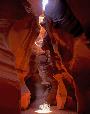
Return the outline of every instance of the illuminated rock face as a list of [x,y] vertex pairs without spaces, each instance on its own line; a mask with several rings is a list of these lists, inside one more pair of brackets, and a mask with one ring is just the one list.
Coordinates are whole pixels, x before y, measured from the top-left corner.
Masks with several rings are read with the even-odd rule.
[[[90,99],[89,97],[90,87],[90,75],[89,77],[90,73],[90,49],[88,47],[86,42],[88,42],[88,41],[83,34],[76,39],[69,34],[64,32],[63,31],[63,36],[61,32],[60,34],[60,30],[59,28],[57,29],[53,28],[52,31],[49,32],[55,39],[62,48],[63,46],[63,50],[66,49],[66,53],[68,49],[68,55],[71,54],[72,56],[68,58],[65,54],[65,52],[61,50],[60,51],[60,46],[59,49],[59,53],[61,56],[63,60],[64,65],[67,67],[68,71],[70,71],[71,74],[72,72],[72,77],[73,77],[77,87],[76,88],[76,94],[78,105],[78,111],[82,111],[81,112],[85,111],[87,113],[89,111],[90,111],[89,107],[90,107],[89,103]],[[86,103],[87,105],[87,106],[85,105]],[[48,29],[51,30],[50,28]],[[50,25],[48,26],[50,27]],[[52,28],[52,25],[51,26]]]
[[[23,90],[24,82],[24,78],[27,74],[29,70],[29,61],[31,53],[31,48],[33,43],[37,37],[38,33],[36,19],[30,16],[30,17],[17,22],[18,23],[15,23],[11,30],[9,34],[8,40],[9,48],[8,47],[6,41],[6,40],[2,34],[0,34],[0,92],[0,113],[5,114],[7,113],[12,114],[19,114],[20,112],[20,89],[19,84],[20,83],[22,88]],[[88,100],[85,101],[87,105],[88,104],[87,101],[89,102],[89,94],[87,98],[87,93],[89,93],[85,91],[88,86],[87,85],[89,81],[90,80],[86,80],[87,70],[89,75],[90,73],[90,68],[89,63],[90,59],[90,55],[87,57],[82,57],[81,55],[88,55],[88,53],[90,53],[89,49],[85,49],[88,47],[84,47],[84,51],[85,53],[80,49],[82,49],[84,45],[77,45],[81,47],[81,48],[74,46],[78,48],[73,51],[75,52],[74,54],[76,58],[71,66],[72,67],[71,71],[79,77],[78,79],[76,78],[77,83],[78,81],[79,87],[82,86],[82,88],[79,88],[86,92],[85,94],[84,91],[81,95],[83,96],[83,99],[85,97],[84,94],[86,95],[86,99]],[[26,15],[26,14],[25,10],[22,14],[21,12],[17,13],[17,11],[13,13],[12,7],[14,9],[16,5],[14,4],[9,6],[9,9],[7,3],[12,3],[12,0],[1,0],[3,4],[6,3],[6,9],[2,8],[3,5],[1,3],[0,6],[1,10],[0,11],[0,17],[16,19],[17,18],[15,17],[20,18]],[[21,105],[25,110],[28,106],[30,97],[30,92],[26,89],[24,90],[27,90],[25,94],[22,90]],[[41,10],[38,11],[37,8],[35,10],[36,5],[37,5],[39,0],[32,0],[33,8],[36,15],[37,11],[39,16],[41,12]],[[51,95],[53,99],[53,97],[54,89],[56,93],[55,86],[54,86],[50,94],[47,99],[52,104],[53,100],[51,99]],[[67,40],[70,36],[68,37],[66,34],[66,45],[67,45],[71,46],[70,48],[70,52],[72,52],[72,44],[73,41]],[[65,59],[69,57],[65,57],[64,53],[62,53],[65,58],[63,60],[65,64],[68,64],[68,61]],[[57,36],[57,32],[58,31],[53,31],[55,39],[57,39],[57,37],[56,35],[55,37],[55,32]],[[78,54],[81,53],[82,51],[82,53],[78,58]],[[82,20],[83,20],[81,17],[81,21],[83,24]],[[83,85],[85,88],[83,90]],[[20,80],[20,82],[19,82],[18,77]],[[20,11],[24,10],[21,8],[23,10],[18,10]],[[2,10],[5,12],[1,12]],[[59,35],[59,39],[61,38]],[[80,16],[77,14],[76,14],[76,15]],[[86,23],[86,21],[83,22]],[[87,51],[85,51],[85,50],[89,50]],[[71,59],[70,57],[69,61]],[[13,0],[16,1],[18,0]],[[12,14],[14,15],[9,15]],[[11,50],[8,49],[10,48]],[[27,99],[26,101],[24,100]],[[12,54],[11,52],[12,50]],[[79,62],[79,66],[78,64]]]
[[[29,63],[31,54],[32,46],[34,42],[38,35],[39,30],[38,27],[37,22],[34,16],[30,16],[30,17],[25,18],[19,21],[16,22],[18,23],[15,23],[10,32],[8,38],[8,43],[9,47],[12,51],[15,57],[15,66],[17,71],[17,75],[20,80],[21,90],[21,107],[22,109],[26,109],[30,103],[31,94],[27,87],[25,85],[24,80],[25,76],[27,76],[29,71],[30,64]],[[24,87],[25,87],[24,90],[27,90],[25,91],[23,91],[23,86]]]
[[[8,40],[8,44],[13,53],[15,57],[16,68],[17,70],[18,76],[20,80],[22,86],[24,83],[24,78],[27,74],[29,71],[29,61],[31,53],[32,47],[33,44],[38,35],[39,30],[34,16],[30,16],[32,17],[28,17],[19,21],[16,23],[15,24],[12,28],[9,34]],[[31,27],[28,27],[29,26]]]
[[26,108],[27,110],[28,106],[30,103],[31,94],[29,90],[25,84],[21,87],[21,109],[25,110]]
[[[23,7],[24,0],[23,0],[21,4],[21,0],[13,0],[15,1],[9,0],[1,0],[0,3],[0,44],[0,84],[0,91],[2,91],[2,93],[0,95],[0,113],[4,114],[8,113],[9,114],[20,114],[20,107],[22,107],[25,109],[27,108],[30,102],[30,90],[26,91],[27,90],[27,86],[25,89],[25,91],[24,92],[23,90],[23,86],[25,86],[24,81],[24,77],[27,75],[29,67],[28,62],[29,64],[29,59],[31,51],[31,47],[34,41],[38,34],[38,29],[37,21],[33,15],[34,14],[29,13],[28,15],[27,12],[25,10],[24,5]],[[24,18],[27,16],[28,16],[28,18]],[[25,4],[27,4],[26,1]],[[22,96],[19,95],[22,94]],[[10,32],[9,34],[7,33]],[[22,91],[19,90],[21,89]],[[3,20],[3,24],[2,22]],[[21,84],[21,88],[20,86]],[[20,101],[21,99],[21,103]]]

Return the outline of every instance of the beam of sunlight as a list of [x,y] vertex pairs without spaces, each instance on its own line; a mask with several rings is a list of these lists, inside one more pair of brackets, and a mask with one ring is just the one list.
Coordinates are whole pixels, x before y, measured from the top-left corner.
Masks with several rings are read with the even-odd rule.
[[42,0],[43,11],[44,9],[45,11],[45,7],[48,3],[48,0]]

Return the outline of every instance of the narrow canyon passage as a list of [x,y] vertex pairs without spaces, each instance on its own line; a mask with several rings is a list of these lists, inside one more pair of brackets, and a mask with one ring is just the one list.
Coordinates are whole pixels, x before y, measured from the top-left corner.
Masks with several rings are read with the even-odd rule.
[[[33,74],[31,78],[31,80],[29,83],[29,79],[26,83],[27,86],[32,94],[31,96],[31,100],[30,105],[28,109],[24,111],[22,111],[22,114],[37,114],[37,112],[34,112],[39,109],[39,106],[45,103],[50,104],[47,101],[47,99],[48,95],[52,97],[53,94],[54,96],[54,93],[56,97],[56,92],[55,94],[56,91],[54,91],[58,88],[55,85],[57,82],[56,83],[54,77],[52,82],[52,77],[51,79],[49,77],[49,80],[51,80],[52,83],[52,85],[50,88],[49,85],[47,85],[46,81],[45,84],[42,84],[43,78],[42,78],[43,76],[42,75],[46,76],[45,75],[44,73],[41,73],[41,76],[39,75],[39,70],[40,70],[42,70],[37,68],[40,67],[35,63],[38,63],[38,57],[39,56],[41,56],[43,52],[41,48],[43,42],[43,38],[44,38],[46,34],[46,30],[40,25],[41,29],[40,27],[40,32],[38,36],[36,41],[35,42],[34,47],[33,45],[32,52],[37,55],[34,56],[37,56],[35,59],[36,60],[30,60],[32,61],[31,64],[33,61],[34,67],[30,70],[34,73],[31,74]],[[47,114],[76,114],[75,112],[67,110],[60,110],[57,108],[56,103],[54,103],[56,104],[50,106],[50,110],[53,112],[49,113],[44,113]],[[39,19],[40,23],[42,22],[44,17],[40,16]],[[55,100],[55,102],[56,102],[56,98],[50,100]],[[35,97],[33,101],[32,98],[32,97]],[[41,61],[40,59],[42,58],[39,58],[39,61]],[[34,72],[33,69],[36,69]],[[47,70],[44,71],[47,73]],[[34,93],[32,92],[33,90],[34,92]],[[44,112],[40,113],[43,114],[43,113]],[[43,57],[42,59],[44,59]],[[40,71],[41,72],[43,71]],[[31,84],[32,83],[34,84]]]
[[39,112],[47,114],[90,114],[90,14],[89,16],[90,10],[90,0],[0,0],[0,114],[38,114]]

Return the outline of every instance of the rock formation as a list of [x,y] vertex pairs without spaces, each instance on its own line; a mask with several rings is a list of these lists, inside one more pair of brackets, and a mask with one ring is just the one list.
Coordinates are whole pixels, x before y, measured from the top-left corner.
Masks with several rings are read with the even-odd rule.
[[[74,1],[70,0],[69,5],[70,8],[72,9],[71,12],[75,12],[73,13],[71,13],[71,15],[74,15],[75,13],[76,19],[74,17],[72,20],[71,18],[70,13],[70,10],[67,9],[63,16],[62,16],[55,12],[56,13],[52,15],[47,15],[47,13],[46,14],[46,18],[48,22],[47,29],[48,32],[55,46],[55,42],[53,41],[56,41],[58,45],[58,49],[61,56],[63,60],[63,62],[70,74],[71,72],[72,76],[73,77],[77,87],[76,88],[76,94],[78,106],[78,112],[80,112],[86,114],[89,112],[90,112],[89,106],[90,106],[88,101],[90,101],[89,96],[90,89],[90,85],[89,80],[90,82],[90,75],[89,77],[90,71],[89,63],[90,61],[90,56],[89,58],[90,51],[88,45],[89,47],[90,43],[89,29],[90,31],[89,27],[87,31],[86,27],[87,29],[87,22],[88,24],[88,28],[90,25],[90,21],[89,17],[85,16],[89,10],[88,10],[88,11],[82,8],[83,5],[84,7],[84,3],[85,2],[85,7],[87,6],[88,9],[89,9],[88,4],[89,3],[88,0],[86,2],[85,0],[82,4],[82,1]],[[65,49],[67,53],[68,51],[68,55],[72,54],[69,56],[69,58],[66,56]],[[51,14],[49,8],[50,6],[45,10],[48,10],[49,12],[48,14]],[[80,3],[78,5],[78,9],[76,5],[76,8],[75,5],[77,4],[76,2]],[[83,12],[87,12],[85,14],[81,13],[81,11]],[[55,14],[58,17],[57,18],[55,17],[54,19]],[[75,35],[74,32],[76,31],[76,36],[73,35]],[[73,21],[75,22],[71,22],[70,21],[70,19]],[[78,19],[79,21],[81,23],[78,23]],[[73,5],[73,6],[71,5],[72,3]],[[50,16],[52,17],[50,18],[49,16]],[[69,23],[70,25],[70,26],[68,25]],[[74,25],[75,23],[76,25],[76,26]],[[62,49],[59,48],[62,47]],[[84,31],[83,29],[84,26]],[[88,37],[87,35],[88,32]],[[80,4],[81,2],[81,6]],[[62,11],[61,13],[63,13]],[[73,28],[74,26],[75,28]],[[76,30],[74,29],[78,29]],[[65,57],[64,55],[65,53]],[[58,4],[57,5],[58,7]],[[74,6],[74,9],[73,7]],[[51,11],[52,13],[52,10]],[[68,31],[69,30],[71,31]],[[80,34],[77,34],[78,33]]]
[[0,33],[0,113],[4,114],[6,113],[13,114],[11,113],[16,114],[20,114],[20,98],[21,100],[20,95],[21,97],[20,88],[20,82],[17,76],[17,72],[15,66],[15,58],[13,54],[12,54],[10,49],[9,49],[5,38],[7,38],[4,35],[4,33]]
[[27,108],[30,102],[30,92],[25,85],[24,81],[24,77],[27,75],[29,67],[29,62],[31,50],[31,47],[37,37],[39,31],[37,22],[36,18],[33,13],[30,5],[27,1],[15,0],[14,1],[10,0],[1,0],[0,3],[0,45],[0,85],[0,91],[2,91],[2,93],[0,95],[0,113],[5,114],[7,113],[12,114],[20,114],[20,107],[24,108],[25,109]]
[[[54,7],[50,7],[51,4],[48,5],[47,12],[45,12],[45,22],[43,23],[46,31],[41,28],[40,34],[39,33],[40,28],[38,22],[39,16],[42,12],[41,0],[0,0],[0,114],[20,114],[21,109],[27,109],[30,103],[30,98],[32,101],[36,99],[36,104],[38,104],[38,100],[42,95],[44,91],[47,102],[52,105],[56,105],[56,100],[59,109],[69,106],[72,106],[72,99],[74,99],[76,104],[76,100],[77,98],[78,112],[86,114],[90,111],[89,107],[90,99],[90,42],[90,18],[89,14],[90,10],[89,0],[65,0],[65,2],[62,2],[62,0],[54,0],[62,3],[63,4],[58,4],[58,9],[56,3],[56,9],[51,13],[51,17],[49,17],[50,12],[49,8],[51,9]],[[39,75],[38,69],[36,67],[35,60],[37,55],[41,54],[38,47],[33,47],[36,48],[32,50],[34,42],[39,40],[40,36],[37,34],[42,35],[42,37],[45,37],[45,32],[47,31],[49,37],[51,38],[54,50],[60,58],[62,60],[61,64],[63,65],[64,73],[60,72],[55,74],[52,73],[54,69],[49,73],[47,78],[52,86],[52,87],[47,89],[47,87],[42,87],[41,82],[41,78]],[[55,57],[54,61],[57,67],[60,71],[61,67],[57,62]],[[73,97],[69,96],[68,92],[72,94]],[[35,94],[41,92],[40,96]],[[67,8],[66,2],[69,4]],[[59,14],[65,13],[63,16]],[[64,5],[63,6],[63,10],[60,6]],[[25,84],[25,80],[26,81],[27,87]],[[61,12],[57,12],[59,7],[59,11]],[[58,89],[56,88],[58,83]],[[51,0],[52,4],[54,2]],[[49,45],[51,48],[53,47]],[[28,79],[30,80],[28,83]],[[71,85],[71,89],[69,88]],[[64,10],[69,9],[66,11]],[[76,83],[71,83],[74,82]],[[63,87],[63,92],[62,90]]]

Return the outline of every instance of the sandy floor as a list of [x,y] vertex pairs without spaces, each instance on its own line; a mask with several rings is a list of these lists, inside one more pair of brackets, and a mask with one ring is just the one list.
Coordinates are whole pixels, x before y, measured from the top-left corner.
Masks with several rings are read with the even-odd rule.
[[[47,114],[78,114],[74,112],[71,112],[71,111],[57,110],[57,108],[55,106],[54,107],[51,107],[51,110],[52,112],[51,113],[47,113]],[[22,111],[22,113],[21,114],[39,114],[35,112],[36,109],[33,108],[31,108],[25,111]],[[43,114],[43,113],[40,113]],[[45,114],[46,114],[46,113]]]
[[[45,91],[43,90],[41,84],[37,83],[39,84],[36,84],[36,100],[32,103],[30,104],[30,108],[28,110],[20,112],[22,113],[20,114],[39,114],[34,111],[38,110],[39,106],[40,105],[44,103],[45,103],[45,99],[44,96],[47,95],[47,90]],[[46,114],[78,114],[77,113],[69,111],[62,110],[58,110],[56,106],[52,106],[54,107],[51,107],[51,111],[53,112],[49,113]],[[41,114],[43,114],[42,112]],[[43,113],[45,114],[47,113]]]

